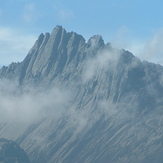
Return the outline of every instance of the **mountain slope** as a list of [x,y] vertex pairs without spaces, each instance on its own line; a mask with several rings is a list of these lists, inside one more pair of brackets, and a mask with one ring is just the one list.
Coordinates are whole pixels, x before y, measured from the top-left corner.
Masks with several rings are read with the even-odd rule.
[[29,160],[23,149],[22,149],[14,142],[10,140],[4,139],[1,138],[0,141],[0,162],[5,163],[29,163]]
[[[163,114],[162,110],[163,98],[163,67],[155,64],[141,61],[128,51],[112,48],[110,44],[105,44],[101,36],[97,35],[92,37],[86,43],[82,36],[73,32],[67,33],[62,27],[58,26],[51,33],[41,34],[36,42],[24,60],[20,63],[13,63],[7,67],[3,67],[0,71],[1,83],[1,99],[3,99],[0,105],[2,106],[1,113],[2,118],[0,136],[15,140],[21,145],[28,155],[32,163],[73,162],[86,162],[137,163],[161,163],[163,159],[161,154],[163,150],[162,142],[163,140],[162,134]],[[12,130],[18,131],[11,135]]]

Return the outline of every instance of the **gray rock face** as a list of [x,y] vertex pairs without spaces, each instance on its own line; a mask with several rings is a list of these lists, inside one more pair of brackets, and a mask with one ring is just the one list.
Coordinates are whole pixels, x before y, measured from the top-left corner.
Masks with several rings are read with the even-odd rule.
[[2,139],[1,137],[0,142],[0,162],[3,163],[29,163],[29,160],[23,149],[20,148],[19,145],[18,145],[13,141],[5,139]]
[[[5,98],[0,97],[6,102],[0,103],[4,108],[3,113],[7,118],[2,118],[0,135],[14,140],[24,148],[32,163],[45,163],[61,162],[70,163],[74,162],[79,163],[87,162],[92,163],[100,162],[105,163],[162,163],[163,159],[162,153],[163,149],[162,143],[163,123],[163,67],[152,63],[141,61],[128,51],[112,48],[110,44],[105,44],[101,36],[97,35],[92,37],[86,43],[83,37],[73,32],[67,33],[62,27],[58,26],[51,33],[41,34],[36,42],[24,60],[20,63],[13,63],[7,67],[3,67],[0,71],[1,80],[17,81],[16,89],[12,87],[9,92],[9,98],[5,93]],[[5,112],[6,109],[12,111],[17,111],[20,113],[14,117]],[[3,97],[6,90],[5,84],[0,84]],[[11,135],[12,130],[17,130],[17,132]],[[11,105],[5,105],[13,100],[17,102],[11,102]],[[11,119],[9,123],[7,117]],[[9,82],[8,86],[13,84]]]

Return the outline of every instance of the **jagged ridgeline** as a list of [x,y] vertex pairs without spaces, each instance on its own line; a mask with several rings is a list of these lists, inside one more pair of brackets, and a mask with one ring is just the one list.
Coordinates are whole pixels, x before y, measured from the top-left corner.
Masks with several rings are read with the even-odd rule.
[[1,67],[0,72],[0,137],[13,140],[24,149],[32,163],[52,163],[56,162],[69,163],[163,163],[163,135],[163,67],[146,61],[141,61],[130,52],[112,47],[110,43],[105,44],[101,36],[97,35],[93,36],[86,42],[82,36],[72,32],[67,32],[60,26],[56,26],[51,34],[41,34],[28,54],[22,62],[18,63],[13,63],[6,67]]

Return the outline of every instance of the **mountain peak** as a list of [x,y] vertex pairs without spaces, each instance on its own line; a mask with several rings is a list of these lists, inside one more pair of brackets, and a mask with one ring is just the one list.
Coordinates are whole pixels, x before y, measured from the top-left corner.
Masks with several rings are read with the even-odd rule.
[[88,41],[88,46],[96,47],[100,47],[105,45],[104,42],[104,41],[101,35],[95,35],[91,37]]
[[64,27],[63,29],[62,26],[57,25],[52,31],[51,35],[64,31],[65,31]]

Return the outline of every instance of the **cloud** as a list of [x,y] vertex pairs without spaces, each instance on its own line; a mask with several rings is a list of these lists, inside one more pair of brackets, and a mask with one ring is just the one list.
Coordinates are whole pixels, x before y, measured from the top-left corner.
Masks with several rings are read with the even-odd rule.
[[74,17],[74,15],[72,11],[68,9],[64,9],[59,7],[55,5],[54,8],[55,14],[59,20],[60,21],[62,22],[60,23],[64,23],[69,21],[73,19]]
[[149,40],[144,46],[142,49],[142,50],[139,55],[140,55],[141,58],[145,60],[147,60],[151,62],[158,63],[163,65],[163,29],[160,30],[154,34],[154,36],[150,39]]
[[120,51],[116,49],[106,49],[98,51],[96,55],[87,59],[85,67],[83,70],[82,74],[82,78],[84,83],[89,81],[90,80],[96,78],[95,76],[99,75],[102,71],[113,70],[115,67],[120,57],[121,51]]
[[115,35],[111,41],[112,46],[117,48],[122,49],[122,48],[125,49],[128,45],[130,43],[131,31],[130,29],[125,26],[121,26],[123,27],[120,27],[117,31]]
[[55,87],[52,89],[44,91],[39,91],[41,90],[31,87],[27,87],[22,90],[20,90],[16,81],[15,82],[7,80],[0,80],[0,98],[1,98],[0,102],[1,110],[0,109],[1,118],[5,121],[10,122],[34,122],[43,118],[52,116],[58,118],[56,117],[61,116],[64,111],[65,108],[67,108],[71,99],[70,98],[71,96],[69,92]]
[[65,21],[74,17],[73,13],[71,12],[73,11],[67,10],[59,10],[58,13],[58,15],[61,20],[61,21]]
[[134,37],[132,32],[128,27],[124,26],[123,26],[119,28],[116,33],[113,37],[111,41],[112,46],[119,49],[124,49],[129,51],[135,55],[135,56],[140,57],[141,57],[140,53],[142,52],[142,48],[143,49],[145,44],[145,40],[138,39]]
[[17,81],[13,81],[2,79],[0,81],[0,116],[1,122],[3,122],[11,124],[19,123],[28,125],[32,123],[33,124],[38,122],[39,121],[47,118],[57,122],[58,120],[67,119],[71,127],[75,129],[75,133],[79,132],[86,126],[88,119],[86,118],[87,112],[83,110],[76,110],[76,109],[73,105],[74,98],[74,94],[72,91],[54,86],[54,87],[49,89],[35,88],[31,86],[27,86],[22,89],[21,90]]
[[[124,48],[128,50],[134,54],[136,56],[142,60],[144,60],[158,64],[159,64],[163,65],[163,44],[162,46],[163,40],[163,29],[161,29],[155,33],[152,37],[147,40],[143,40],[139,39],[137,40],[131,39],[133,40],[128,40],[128,42]],[[125,41],[125,38],[124,39]]]
[[163,29],[161,29],[158,31],[149,39],[136,38],[132,35],[132,31],[126,27],[124,26],[120,28],[119,28],[111,41],[112,46],[120,49],[124,49],[129,51],[142,60],[146,60],[150,62],[152,62],[158,64],[158,63],[163,65],[163,48],[162,44],[163,40]]
[[1,58],[0,62],[0,66],[5,65],[7,65],[11,63],[11,62],[15,62],[22,61],[34,43],[36,39],[36,38],[34,35],[21,33],[20,31],[7,27],[2,27],[1,25],[0,30],[0,58]]
[[24,11],[23,18],[25,22],[30,23],[36,22],[39,16],[37,12],[36,7],[34,3],[30,3],[30,4],[25,5]]

